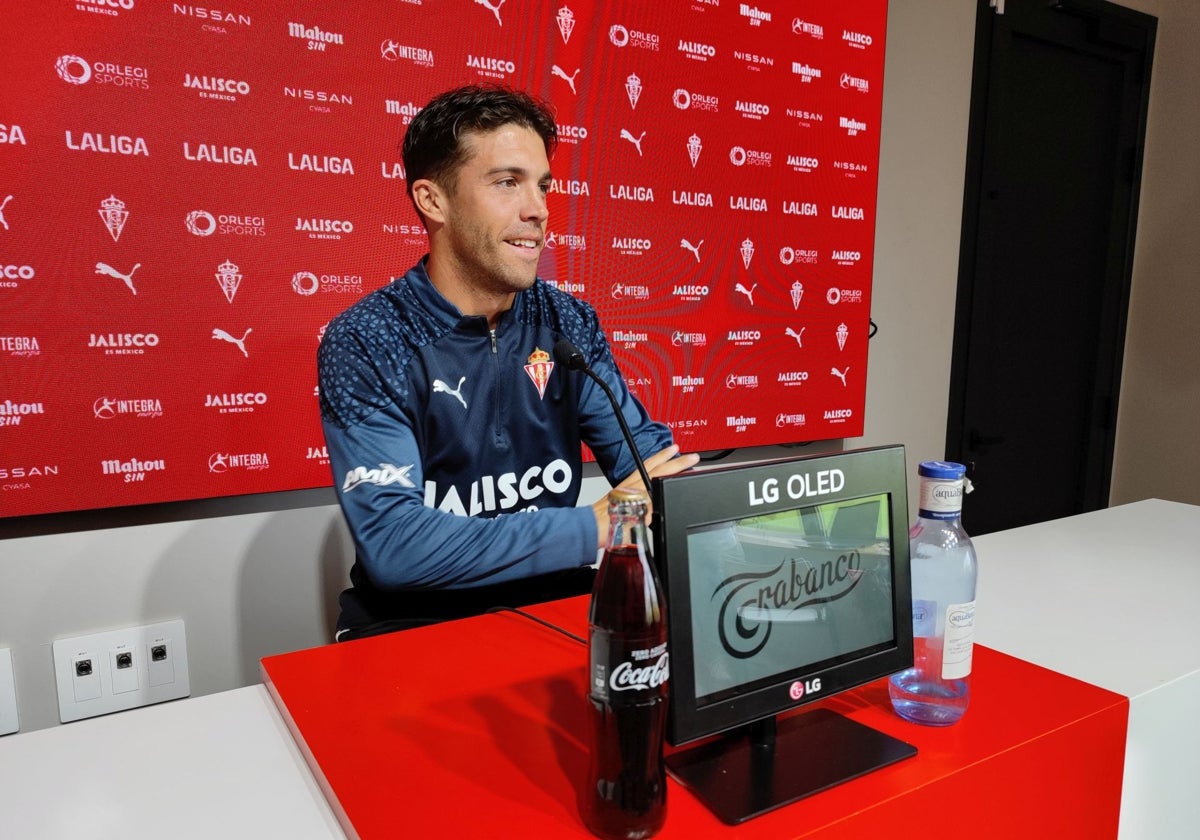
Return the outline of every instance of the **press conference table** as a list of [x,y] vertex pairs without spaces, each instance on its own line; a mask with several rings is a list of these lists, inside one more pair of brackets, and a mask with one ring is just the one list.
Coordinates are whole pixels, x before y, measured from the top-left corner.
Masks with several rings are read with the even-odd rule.
[[[296,840],[354,837],[586,837],[574,798],[587,763],[582,732],[584,647],[518,615],[499,614],[388,636],[267,658],[263,670],[268,683],[0,739],[0,838],[140,838],[285,837]],[[1129,840],[1200,836],[1200,800],[1191,789],[1200,772],[1200,612],[1193,601],[1200,588],[1200,507],[1152,500],[978,538],[981,559],[979,633],[972,708],[959,726],[939,730],[910,725],[889,712],[883,684],[870,685],[825,702],[843,714],[919,746],[918,756],[733,828],[721,824],[673,781],[664,837],[858,837],[919,825],[968,826],[973,837],[1113,837]],[[586,599],[570,599],[536,607],[541,616],[579,634],[585,628]]]

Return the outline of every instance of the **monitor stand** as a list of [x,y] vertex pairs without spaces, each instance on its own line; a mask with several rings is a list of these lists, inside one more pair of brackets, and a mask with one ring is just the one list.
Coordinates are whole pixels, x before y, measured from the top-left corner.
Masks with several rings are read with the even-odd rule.
[[772,716],[711,741],[672,753],[667,758],[668,770],[726,824],[734,825],[916,754],[916,747],[826,709],[817,709],[785,718],[777,724]]

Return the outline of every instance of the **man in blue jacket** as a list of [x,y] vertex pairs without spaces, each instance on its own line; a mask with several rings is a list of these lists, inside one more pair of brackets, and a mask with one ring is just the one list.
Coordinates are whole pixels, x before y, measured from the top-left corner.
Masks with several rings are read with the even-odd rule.
[[338,498],[358,549],[349,589],[342,593],[337,638],[341,640],[589,591],[596,554],[608,536],[606,501],[578,508],[582,464],[580,442],[587,444],[610,483],[641,484],[607,397],[592,380],[553,361],[554,343],[566,337],[617,395],[623,413],[652,476],[673,474],[695,465],[696,455],[680,455],[666,426],[653,422],[624,384],[593,308],[536,277],[537,263],[545,241],[551,156],[557,136],[553,117],[546,107],[526,94],[501,88],[465,87],[436,96],[411,122],[402,148],[409,195],[428,232],[429,253],[405,275],[362,299],[331,322],[318,352],[322,420]]

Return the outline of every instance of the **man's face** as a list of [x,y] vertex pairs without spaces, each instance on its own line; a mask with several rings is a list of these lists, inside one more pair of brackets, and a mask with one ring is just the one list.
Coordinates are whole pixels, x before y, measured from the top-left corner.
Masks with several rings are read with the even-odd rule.
[[473,132],[462,137],[468,153],[465,163],[455,173],[453,183],[446,185],[447,202],[444,213],[444,240],[450,253],[438,257],[453,265],[460,280],[486,294],[508,294],[532,287],[544,243],[547,218],[546,194],[550,183],[549,163],[542,139],[533,130],[515,125],[507,125],[485,133]]

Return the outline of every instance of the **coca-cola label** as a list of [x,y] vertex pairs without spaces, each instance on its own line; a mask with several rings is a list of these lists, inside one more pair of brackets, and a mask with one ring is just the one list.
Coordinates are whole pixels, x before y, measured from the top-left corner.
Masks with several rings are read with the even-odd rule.
[[[593,628],[590,648],[591,674],[592,678],[590,692],[595,699],[617,703],[641,701],[651,695],[664,693],[669,679],[669,655],[665,642],[650,646],[624,644],[603,631]],[[639,640],[641,645],[648,645],[647,640]]]

